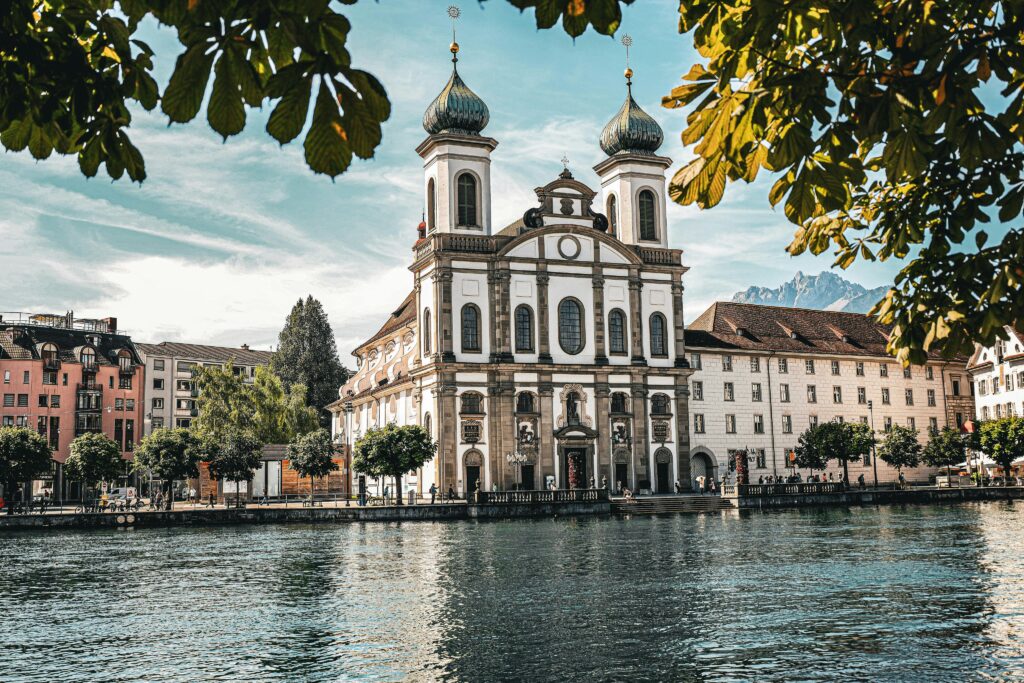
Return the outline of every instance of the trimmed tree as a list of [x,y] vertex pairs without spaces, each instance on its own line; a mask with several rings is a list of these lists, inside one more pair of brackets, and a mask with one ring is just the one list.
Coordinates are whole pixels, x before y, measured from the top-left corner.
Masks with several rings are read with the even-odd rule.
[[921,458],[924,463],[932,467],[940,468],[945,467],[949,477],[949,467],[966,460],[967,450],[967,441],[958,429],[948,426],[933,434],[923,449]]
[[30,429],[22,427],[1,427],[0,432],[0,481],[5,485],[5,498],[12,499],[18,483],[31,480],[43,474],[49,469],[52,458],[50,449],[44,437]]
[[394,479],[398,505],[402,505],[401,476],[419,468],[432,459],[438,447],[424,428],[417,425],[398,426],[390,423],[381,428],[371,428],[356,441],[353,454],[352,466],[354,470],[375,477],[390,477]]
[[884,435],[879,446],[878,455],[885,462],[896,469],[902,474],[903,467],[915,467],[920,463],[922,454],[922,447],[918,439],[918,430],[897,425],[893,425]]
[[313,496],[315,478],[325,477],[339,468],[333,459],[334,451],[330,433],[325,429],[319,429],[296,438],[287,448],[290,468],[296,471],[300,477],[309,477],[311,487],[309,496]]
[[293,307],[279,336],[279,347],[271,362],[271,368],[281,379],[287,391],[296,391],[296,385],[303,385],[306,389],[305,399],[310,406],[316,408],[321,427],[329,427],[329,416],[324,407],[338,398],[338,390],[349,374],[339,360],[334,334],[321,303],[310,295],[305,301],[300,299]]
[[75,438],[70,445],[70,454],[64,464],[64,471],[68,478],[82,482],[86,488],[94,488],[100,482],[114,479],[124,474],[124,461],[121,456],[120,448],[117,443],[102,433],[86,433]]
[[982,424],[980,430],[980,441],[981,449],[1000,465],[1004,474],[1004,483],[1009,486],[1009,477],[1010,467],[1013,461],[1019,458],[1024,458],[1024,418],[1016,417],[1008,417],[989,421]]
[[226,434],[223,439],[217,442],[210,440],[204,441],[203,448],[206,455],[211,476],[219,481],[230,481],[235,483],[235,505],[239,507],[240,497],[237,484],[243,481],[247,482],[251,480],[255,471],[260,467],[263,443],[252,433],[239,430],[233,430]]
[[202,456],[200,441],[189,429],[158,429],[143,438],[135,452],[132,467],[135,472],[149,472],[154,476],[163,480],[163,489],[165,496],[165,510],[171,510],[173,503],[172,487],[174,479],[195,478],[199,476],[198,464]]
[[[825,422],[809,428],[800,436],[795,450],[797,467],[825,470],[829,460],[835,459],[842,465],[844,476],[844,486],[849,486],[848,462],[862,454],[865,446],[865,439],[858,430],[856,437],[853,425],[837,422]],[[867,448],[870,449],[870,441],[867,441]]]

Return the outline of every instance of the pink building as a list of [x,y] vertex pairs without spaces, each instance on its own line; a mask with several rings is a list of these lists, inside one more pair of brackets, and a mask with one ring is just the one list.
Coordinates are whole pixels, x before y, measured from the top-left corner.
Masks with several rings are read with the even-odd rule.
[[71,441],[78,435],[89,432],[103,432],[120,444],[124,460],[129,460],[142,435],[143,417],[144,366],[130,337],[117,332],[117,318],[77,319],[70,312],[65,315],[7,313],[0,315],[0,425],[34,428],[50,442],[55,466],[50,477],[33,483],[33,489],[52,488],[55,498],[76,498],[78,488],[62,480],[62,465],[68,456]]

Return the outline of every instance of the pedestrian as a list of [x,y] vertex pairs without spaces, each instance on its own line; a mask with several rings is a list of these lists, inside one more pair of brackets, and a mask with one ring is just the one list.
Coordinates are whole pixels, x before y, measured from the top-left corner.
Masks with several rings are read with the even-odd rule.
[[704,476],[700,476],[697,478],[699,491],[702,496],[705,494],[706,486],[706,479]]
[[211,491],[208,495],[208,507],[210,508],[214,508],[215,506],[215,494]]
[[607,478],[604,474],[601,479],[601,488],[607,490],[608,486],[608,482]]
[[432,483],[429,490],[431,497],[431,505],[435,504],[436,495],[438,490],[436,483]]
[[861,473],[858,477],[858,484],[860,489],[862,490],[866,488],[865,477],[863,473]]
[[450,502],[454,500],[456,495],[453,487],[450,483],[447,494],[449,502]]
[[678,480],[677,479],[674,483],[674,490],[676,495],[679,495],[681,492],[681,486]]
[[189,503],[195,504],[197,500],[197,493],[195,487],[190,487],[188,493],[188,499]]
[[717,491],[716,488],[716,480],[712,477],[710,478],[710,482],[709,493],[712,495],[716,495]]
[[385,505],[389,503],[389,495],[390,491],[389,486],[386,485],[383,489],[383,492],[382,497]]

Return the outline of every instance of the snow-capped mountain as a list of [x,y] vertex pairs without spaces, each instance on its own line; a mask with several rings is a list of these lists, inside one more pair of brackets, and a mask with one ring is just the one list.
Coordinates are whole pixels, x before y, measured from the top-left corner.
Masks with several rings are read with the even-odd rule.
[[868,290],[859,284],[851,282],[832,272],[824,271],[817,275],[807,275],[798,271],[794,278],[777,288],[751,287],[744,291],[736,293],[732,298],[733,302],[861,313],[867,313],[889,288],[884,286]]

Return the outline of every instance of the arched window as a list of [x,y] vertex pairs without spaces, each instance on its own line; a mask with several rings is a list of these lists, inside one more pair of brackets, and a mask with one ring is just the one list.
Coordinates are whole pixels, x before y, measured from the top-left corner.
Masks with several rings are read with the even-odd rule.
[[609,223],[609,231],[611,235],[617,235],[617,200],[615,195],[610,195],[607,201],[607,216]]
[[434,231],[436,224],[436,197],[435,182],[433,178],[428,180],[427,191],[427,226],[428,232]]
[[429,308],[424,309],[422,325],[423,329],[421,334],[423,342],[423,353],[427,354],[431,352],[431,313]]
[[619,309],[613,309],[609,314],[609,349],[610,353],[621,353],[623,354],[627,352],[626,339],[626,318],[624,313]]
[[669,397],[661,392],[653,396],[651,400],[651,411],[653,415],[666,415],[671,413]]
[[461,315],[462,325],[462,351],[467,352],[481,352],[480,335],[480,313],[478,308],[472,304],[467,304],[463,306]]
[[129,371],[132,367],[133,361],[131,354],[128,350],[124,349],[118,352],[118,363],[121,370]]
[[477,214],[478,210],[477,201],[477,183],[475,177],[469,173],[462,173],[457,180],[457,192],[458,226],[471,226],[476,227],[478,224]]
[[529,306],[525,305],[519,305],[515,311],[515,346],[517,352],[534,352],[534,347],[533,314]]
[[622,392],[614,392],[611,397],[611,413],[628,413],[627,402],[627,395]]
[[576,300],[569,297],[561,301],[558,308],[559,328],[559,341],[561,347],[566,353],[576,355],[584,349],[583,314],[582,305]]
[[645,189],[640,192],[638,198],[638,209],[639,231],[641,240],[657,240],[655,197],[653,192]]
[[475,392],[467,392],[461,395],[461,404],[460,413],[467,414],[483,414],[482,405],[482,395]]
[[49,368],[55,366],[58,362],[58,347],[52,343],[46,343],[42,345],[41,356],[45,366]]
[[84,368],[91,369],[96,367],[96,353],[94,349],[90,347],[82,348],[80,355],[80,361]]
[[532,393],[523,391],[517,395],[516,410],[517,413],[532,413],[536,412],[535,407],[534,395]]
[[653,313],[650,319],[650,351],[653,356],[667,356],[666,322],[664,316],[659,313]]

